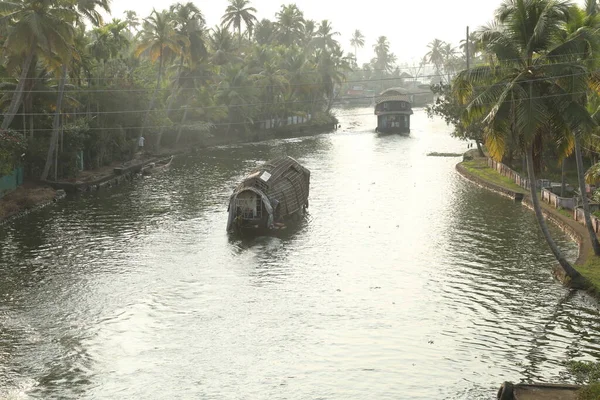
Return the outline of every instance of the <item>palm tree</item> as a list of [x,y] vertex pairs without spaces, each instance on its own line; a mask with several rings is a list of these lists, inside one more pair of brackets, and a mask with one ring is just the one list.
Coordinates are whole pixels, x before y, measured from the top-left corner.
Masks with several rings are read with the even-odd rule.
[[[574,58],[588,64],[591,68],[595,70],[598,63],[593,55],[600,49],[600,42],[596,33],[600,26],[600,15],[598,12],[596,1],[586,3],[586,10],[583,10],[576,6],[571,7],[569,19],[559,40],[559,44],[571,45],[574,44],[579,46]],[[579,188],[581,195],[584,217],[595,255],[600,257],[600,245],[596,234],[592,225],[590,209],[588,199],[586,194],[585,177],[581,147],[582,134],[591,132],[576,132],[573,136],[576,163],[577,167]],[[584,95],[580,96],[582,106],[586,105],[588,96]],[[589,77],[597,81],[596,73]]]
[[338,32],[334,32],[331,23],[327,20],[322,20],[318,28],[314,39],[313,40],[313,44],[315,48],[323,51],[332,52],[336,51],[339,47],[339,43],[334,39],[335,36],[339,36],[341,34]]
[[190,61],[197,62],[208,54],[205,41],[205,19],[202,13],[191,1],[185,4],[179,3],[170,6],[170,10],[174,23],[176,32],[183,37],[187,39],[181,42],[182,49],[181,52],[181,64],[185,55]]
[[[138,28],[140,25],[139,19],[136,12],[132,10],[127,10],[125,11],[124,12],[125,16],[125,20],[130,31],[135,31],[136,33],[138,32]],[[133,32],[131,32],[132,38],[133,36]]]
[[461,64],[458,58],[456,48],[452,47],[451,43],[445,43],[442,49],[443,59],[443,63],[444,69],[447,75],[447,81],[451,83],[451,77],[452,73],[456,70],[460,68],[459,62]]
[[[139,57],[143,54],[147,54],[149,58],[153,63],[157,61],[159,62],[155,89],[139,133],[139,137],[142,136],[151,110],[153,109],[157,94],[161,84],[166,60],[181,54],[182,50],[182,43],[189,43],[188,39],[175,31],[175,25],[171,14],[166,11],[158,12],[154,9],[150,16],[144,20],[140,41],[135,51],[135,56]],[[160,134],[156,140],[160,142]]]
[[258,45],[266,45],[271,44],[273,39],[275,35],[275,23],[274,23],[268,19],[263,19],[256,24],[255,23],[254,30],[254,39]]
[[345,78],[345,76],[343,72],[349,70],[349,65],[343,56],[343,51],[339,48],[331,52],[319,50],[316,56],[317,71],[320,76],[320,82],[322,90],[326,100],[326,112],[330,112],[335,96],[335,87],[341,85]]
[[49,2],[42,2],[34,0],[21,0],[13,2],[0,2],[0,16],[4,22],[10,23],[6,33],[6,39],[4,47],[13,54],[22,57],[21,72],[17,87],[12,97],[10,104],[4,114],[1,129],[7,130],[13,120],[22,102],[24,89],[31,66],[38,53],[55,54],[64,56],[70,53],[75,33],[73,24],[78,20],[78,14],[71,6],[60,3]]
[[290,46],[299,41],[302,37],[304,26],[304,18],[302,13],[295,4],[291,4],[287,5],[282,5],[280,11],[276,13],[277,21],[276,20],[277,38],[282,45]]
[[233,37],[230,31],[226,28],[217,27],[212,30],[212,33],[209,38],[210,47],[213,53],[212,56],[212,62],[216,65],[223,65],[238,59],[234,52],[234,46]]
[[248,71],[245,67],[229,64],[223,67],[222,75],[222,79],[217,88],[216,99],[228,107],[229,129],[235,124],[244,124],[248,122],[252,122],[257,108],[252,106],[256,101],[258,93],[256,87],[250,84]]
[[365,38],[363,34],[362,34],[360,30],[356,29],[353,34],[350,43],[354,48],[354,54],[355,62],[357,62],[357,48],[363,48],[365,43]]
[[482,41],[497,60],[497,64],[477,67],[460,72],[454,83],[454,92],[461,101],[468,100],[476,87],[486,87],[470,100],[467,110],[471,117],[485,116],[485,141],[490,154],[498,160],[504,152],[504,139],[514,131],[520,147],[525,154],[532,203],[539,226],[550,248],[567,276],[572,280],[581,279],[580,275],[564,257],[549,233],[539,202],[535,175],[534,158],[538,156],[541,144],[545,140],[554,141],[567,130],[576,132],[595,125],[586,110],[573,95],[578,89],[587,86],[586,68],[570,57],[577,47],[571,40],[555,46],[552,41],[560,32],[570,12],[567,3],[557,3],[552,0],[504,0],[496,13],[496,21],[481,31]]
[[315,37],[317,26],[316,22],[311,19],[309,19],[304,21],[304,26],[302,32],[302,36],[301,45],[307,47],[305,48],[309,48],[310,45]]
[[[479,38],[477,32],[471,32],[468,37],[468,48],[469,60],[475,58],[478,50],[479,50]],[[459,47],[465,55],[465,60],[467,55],[467,39],[461,39]]]
[[426,46],[430,49],[426,55],[429,62],[435,65],[436,75],[441,76],[441,69],[444,63],[444,50],[445,42],[439,39],[435,39]]
[[242,22],[245,24],[250,38],[252,29],[257,19],[254,14],[258,11],[253,7],[250,6],[250,0],[229,0],[229,5],[226,9],[225,13],[222,18],[222,23],[224,27],[229,28],[233,25],[238,32],[239,45],[241,46],[241,41],[242,37],[241,32],[241,26]]
[[250,76],[250,80],[256,83],[257,87],[264,90],[263,101],[263,117],[271,119],[273,115],[266,115],[269,113],[277,112],[278,106],[286,104],[282,101],[276,101],[279,99],[283,100],[289,89],[289,82],[286,76],[287,75],[287,71],[279,67],[279,60],[275,59],[271,59],[264,63],[261,72]]
[[392,68],[395,57],[390,51],[390,44],[386,36],[380,36],[377,40],[373,47],[376,55],[375,59],[373,63],[376,69],[381,72],[389,72]]
[[76,9],[78,13],[89,21],[95,26],[99,26],[104,24],[103,20],[102,15],[98,9],[100,9],[110,14],[109,0],[76,0]]

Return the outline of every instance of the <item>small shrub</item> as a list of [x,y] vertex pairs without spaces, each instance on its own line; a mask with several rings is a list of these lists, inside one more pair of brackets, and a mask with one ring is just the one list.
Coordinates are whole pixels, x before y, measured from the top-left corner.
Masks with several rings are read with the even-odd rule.
[[578,391],[577,395],[577,399],[580,400],[596,400],[600,399],[600,383],[596,383],[585,387]]

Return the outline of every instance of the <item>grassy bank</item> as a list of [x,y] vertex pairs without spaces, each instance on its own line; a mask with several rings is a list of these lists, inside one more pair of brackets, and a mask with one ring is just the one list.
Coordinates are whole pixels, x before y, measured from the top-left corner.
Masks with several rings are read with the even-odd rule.
[[42,187],[31,184],[26,184],[0,199],[0,221],[1,221],[14,215],[34,208],[39,205],[54,201],[57,191],[48,187]]
[[[581,253],[577,261],[574,266],[586,280],[589,287],[590,291],[597,295],[600,295],[600,257],[594,255],[590,249],[589,238],[587,230],[583,225],[573,219],[573,213],[567,210],[559,210],[543,202],[542,206],[545,212],[551,214],[557,220],[569,226],[585,243],[580,248]],[[472,160],[464,161],[460,163],[468,173],[494,186],[520,193],[528,197],[528,191],[514,183],[512,180],[502,175],[494,169],[488,167],[486,158],[476,158]]]
[[502,175],[495,170],[488,167],[486,159],[482,158],[476,158],[461,163],[468,172],[488,182],[519,193],[528,193],[525,189],[519,186],[510,179]]

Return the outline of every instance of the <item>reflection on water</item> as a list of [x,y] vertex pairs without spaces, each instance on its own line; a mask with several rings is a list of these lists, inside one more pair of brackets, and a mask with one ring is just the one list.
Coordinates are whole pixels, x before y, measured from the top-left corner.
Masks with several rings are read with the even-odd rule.
[[[414,112],[411,137],[374,135],[371,109],[340,110],[341,128],[335,134],[205,150],[175,159],[171,170],[106,192],[73,198],[4,227],[0,234],[0,398],[66,398],[345,399],[354,398],[401,399],[491,399],[501,381],[570,381],[563,364],[564,360],[599,356],[600,328],[597,303],[583,295],[565,290],[549,274],[554,261],[536,228],[533,214],[519,205],[482,190],[459,178],[454,169],[457,158],[426,157],[427,152],[461,152],[466,146],[450,138],[445,122],[428,120],[422,110]],[[267,159],[286,154],[296,158],[311,170],[310,216],[297,228],[272,237],[236,238],[225,233],[227,201],[230,193],[245,172]],[[554,228],[559,245],[574,259],[577,247]]]

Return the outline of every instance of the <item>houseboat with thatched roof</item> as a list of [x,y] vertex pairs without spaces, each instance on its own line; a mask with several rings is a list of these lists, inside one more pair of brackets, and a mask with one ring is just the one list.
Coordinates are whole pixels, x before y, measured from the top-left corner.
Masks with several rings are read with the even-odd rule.
[[375,115],[377,115],[377,126],[376,131],[383,133],[399,133],[406,134],[410,133],[410,116],[413,114],[410,94],[408,90],[403,88],[390,88],[380,93],[375,100]]
[[291,157],[286,156],[269,161],[250,172],[234,190],[229,200],[227,230],[229,232],[260,231],[285,228],[288,221],[299,221],[308,206],[310,171]]

